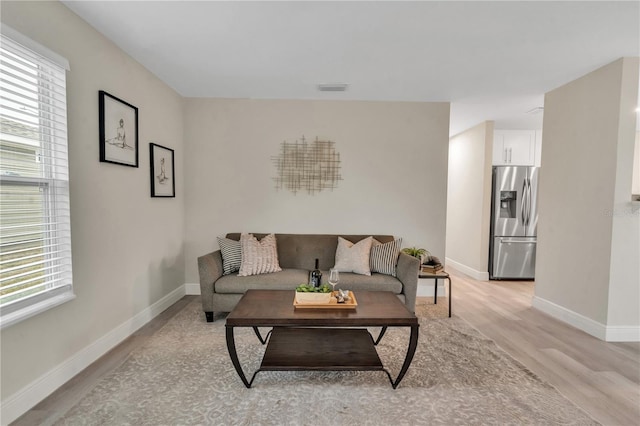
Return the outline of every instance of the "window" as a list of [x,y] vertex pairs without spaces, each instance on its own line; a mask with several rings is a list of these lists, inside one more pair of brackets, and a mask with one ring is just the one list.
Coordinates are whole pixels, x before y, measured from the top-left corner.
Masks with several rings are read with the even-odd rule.
[[3,25],[0,48],[0,326],[5,327],[73,298],[72,277],[67,146],[66,92],[65,69],[69,68],[65,60],[52,52]]

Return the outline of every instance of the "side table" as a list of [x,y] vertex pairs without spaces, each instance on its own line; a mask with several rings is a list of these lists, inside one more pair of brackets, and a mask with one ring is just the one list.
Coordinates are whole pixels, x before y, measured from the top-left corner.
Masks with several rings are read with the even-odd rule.
[[439,271],[436,273],[431,273],[423,272],[420,269],[419,273],[418,278],[423,279],[435,279],[434,296],[434,304],[437,304],[437,298],[438,280],[440,279],[447,280],[449,284],[448,299],[448,303],[449,317],[451,317],[452,297],[451,291],[452,287],[451,283],[451,279],[448,273],[444,271]]

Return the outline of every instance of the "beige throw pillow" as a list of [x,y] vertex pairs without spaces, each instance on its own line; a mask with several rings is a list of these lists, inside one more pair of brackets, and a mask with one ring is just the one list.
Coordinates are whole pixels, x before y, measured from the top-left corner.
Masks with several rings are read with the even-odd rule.
[[276,243],[276,238],[274,234],[270,234],[266,236],[260,241],[251,234],[246,234],[241,234],[240,243],[242,255],[241,265],[238,276],[245,276],[276,272],[281,271],[278,260],[277,248]]
[[340,272],[351,272],[363,275],[371,275],[370,266],[370,254],[373,237],[368,237],[355,244],[339,236],[334,267]]

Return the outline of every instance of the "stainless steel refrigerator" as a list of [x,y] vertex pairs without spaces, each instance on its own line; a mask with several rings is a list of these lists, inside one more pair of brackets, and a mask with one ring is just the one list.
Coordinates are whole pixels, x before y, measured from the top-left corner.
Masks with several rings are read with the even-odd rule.
[[494,166],[493,171],[492,209],[489,269],[490,279],[534,279],[537,237],[537,210],[538,168],[525,166]]

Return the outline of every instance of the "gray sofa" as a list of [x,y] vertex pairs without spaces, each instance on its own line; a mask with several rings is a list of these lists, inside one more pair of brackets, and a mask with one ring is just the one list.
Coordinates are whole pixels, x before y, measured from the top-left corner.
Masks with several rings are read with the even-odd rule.
[[[294,290],[297,285],[308,282],[308,272],[314,268],[315,259],[319,258],[319,267],[323,271],[322,282],[327,282],[329,268],[334,267],[338,235],[288,234],[276,234],[278,258],[282,272],[240,277],[235,273],[223,276],[223,264],[220,250],[209,253],[198,258],[202,306],[208,322],[213,322],[214,312],[230,312],[238,302],[246,290],[255,289]],[[352,273],[341,273],[339,283],[335,289],[392,291],[414,313],[418,279],[419,263],[418,259],[401,252],[398,259],[396,277],[375,273],[369,276]],[[339,235],[344,238],[355,243],[371,235]],[[393,241],[394,237],[389,235],[373,235],[374,238],[382,243]],[[229,233],[226,237],[233,240],[239,241],[241,233]],[[262,239],[266,234],[253,233],[258,239]]]

